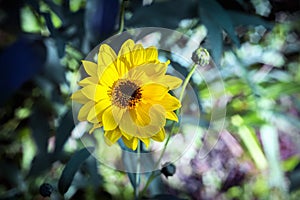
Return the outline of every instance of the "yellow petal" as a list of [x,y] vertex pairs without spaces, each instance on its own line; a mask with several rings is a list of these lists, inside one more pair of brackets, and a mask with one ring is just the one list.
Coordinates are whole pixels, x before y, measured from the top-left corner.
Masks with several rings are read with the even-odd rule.
[[128,40],[124,42],[120,49],[119,53],[118,54],[119,59],[127,66],[128,70],[129,70],[134,67],[133,62],[134,57],[133,56],[133,49],[135,45],[133,40],[129,39]]
[[157,83],[162,84],[168,87],[170,91],[171,90],[178,88],[181,84],[182,82],[182,80],[174,76],[168,75],[166,75],[162,77],[158,77],[160,78],[153,80]]
[[152,46],[145,49],[145,54],[146,56],[145,57],[146,61],[150,62],[154,62],[158,60],[158,52],[156,47]]
[[[137,121],[136,125],[138,128],[138,132],[137,136],[145,138],[149,138],[151,137],[161,130],[161,128],[165,125],[166,117],[165,119],[166,113],[165,109],[162,106],[158,104],[154,105],[148,104],[140,104],[142,105],[136,108],[136,117]],[[145,105],[146,106],[141,106],[143,105]]]
[[146,148],[148,148],[150,143],[150,139],[148,138],[139,138],[146,146]]
[[138,133],[137,132],[138,125],[137,124],[135,121],[136,117],[136,113],[133,111],[128,110],[123,114],[122,119],[120,122],[119,127],[121,131],[126,133],[130,135],[131,136],[137,136]]
[[104,52],[108,54],[109,54],[109,56],[115,59],[117,58],[117,56],[115,52],[110,46],[106,44],[102,44],[99,49],[99,52]]
[[127,109],[123,109],[118,107],[119,106],[112,105],[112,113],[115,120],[117,124],[119,124],[123,116]]
[[83,94],[81,90],[77,90],[76,92],[72,94],[71,99],[79,103],[84,104],[88,102],[90,100],[84,95]]
[[150,118],[149,114],[149,110],[151,106],[151,104],[148,104],[140,103],[136,109],[135,108],[137,121],[140,126],[145,126],[149,124],[150,124],[151,119]]
[[82,63],[87,74],[89,74],[91,76],[97,77],[97,68],[98,68],[97,64],[90,61],[84,60],[82,60]]
[[129,39],[123,43],[118,54],[118,57],[125,56],[129,55],[129,54],[133,49],[135,44],[133,40],[131,39]]
[[136,44],[133,49],[132,54],[133,54],[132,57],[133,58],[132,61],[133,66],[139,66],[145,63],[146,61],[144,55],[144,49],[142,45],[140,44]]
[[91,84],[97,84],[98,82],[98,78],[94,76],[90,77],[85,78],[79,82],[78,81],[78,85],[79,85],[83,87]]
[[114,130],[117,126],[118,125],[116,121],[112,112],[112,107],[110,107],[106,109],[103,114],[102,118],[103,126],[105,131],[112,130]]
[[134,137],[133,137],[129,140],[128,140],[124,137],[122,137],[122,139],[125,145],[129,148],[133,150],[136,150],[138,145],[138,138]]
[[105,110],[110,106],[111,106],[111,103],[110,99],[106,98],[107,99],[103,99],[98,102],[95,106],[95,110],[96,114],[95,115],[97,116],[102,115]]
[[85,121],[87,120],[87,116],[92,107],[96,104],[94,103],[96,102],[90,101],[89,102],[83,105],[79,111],[78,116],[78,120],[81,121]]
[[126,63],[122,60],[121,59],[117,59],[117,61],[116,68],[120,78],[124,78],[122,77],[125,76],[127,74],[128,70]]
[[152,83],[154,84],[149,84],[142,86],[142,98],[155,100],[159,100],[163,98],[168,91],[168,88],[160,84]]
[[102,127],[102,123],[97,123],[93,124],[93,127],[89,130],[89,134],[92,134],[95,130],[96,129]]
[[104,86],[93,84],[82,88],[81,90],[84,95],[89,99],[94,101],[97,102],[102,99],[107,98],[108,98],[107,91],[108,93],[108,88]]
[[166,118],[174,121],[178,122],[178,118],[176,114],[172,111],[168,111],[167,113],[166,111]]
[[133,136],[129,134],[128,134],[123,131],[119,129],[124,137],[128,140],[132,138]]
[[87,121],[91,122],[92,123],[100,123],[102,119],[101,118],[97,113],[96,108],[96,103],[95,106],[92,107],[89,112],[87,117]]
[[116,54],[112,48],[108,45],[106,44],[102,44],[99,49],[98,58],[98,65],[101,67],[107,67],[115,62],[117,58]]
[[99,78],[101,84],[105,85],[109,87],[112,87],[115,81],[117,81],[119,77],[119,75],[115,67],[116,66],[111,65],[105,68],[105,69]]
[[152,139],[156,141],[161,142],[165,139],[165,131],[163,127],[157,134],[151,137]]
[[165,108],[166,111],[172,111],[176,110],[181,107],[181,103],[179,101],[176,97],[174,97],[168,93],[159,101],[155,102],[152,103],[157,103],[161,105]]
[[119,129],[117,127],[117,129],[109,131],[105,131],[104,135],[106,139],[110,140],[108,141],[106,142],[109,142],[108,145],[111,145],[117,142],[118,140],[122,135]]
[[138,66],[129,70],[128,73],[122,78],[133,80],[137,80],[141,82],[138,84],[142,85],[152,83],[157,79],[164,75],[167,69],[165,65],[161,63],[156,64],[152,63],[147,63],[140,66]]
[[167,66],[163,63],[155,63],[157,64],[152,63],[148,63],[138,67],[140,71],[141,70],[144,71],[146,75],[152,78],[156,78],[162,76],[164,76],[167,70]]

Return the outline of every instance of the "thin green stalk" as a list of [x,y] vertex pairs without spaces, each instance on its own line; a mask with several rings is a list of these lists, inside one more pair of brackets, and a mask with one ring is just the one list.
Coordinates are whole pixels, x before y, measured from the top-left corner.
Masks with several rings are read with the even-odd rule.
[[125,1],[127,0],[122,0],[121,5],[120,11],[119,22],[119,29],[117,33],[118,34],[123,32],[124,28],[124,24],[125,10]]
[[[182,102],[183,96],[187,86],[190,80],[198,65],[196,64],[195,63],[192,67],[191,71],[189,73],[183,83],[179,98],[179,101]],[[167,140],[164,146],[162,153],[161,152],[160,157],[156,163],[155,168],[157,167],[160,162],[162,158],[164,153],[165,153],[166,149],[167,146],[171,137],[174,133],[175,129],[175,122],[173,122],[171,127],[171,131],[167,138]],[[178,114],[179,110],[178,111],[177,109],[176,114]]]
[[141,145],[140,147],[140,141],[138,141],[137,152],[137,166],[136,175],[135,186],[134,191],[135,189],[135,198],[136,200],[139,199],[139,187],[140,171],[140,158],[141,154],[140,149]]
[[183,96],[186,88],[190,80],[198,65],[196,64],[195,63],[192,67],[191,71],[189,73],[183,83],[181,92],[179,97],[179,101],[182,102]]
[[[195,63],[192,67],[192,68],[187,76],[184,81],[182,87],[179,98],[179,101],[182,102],[183,96],[187,86],[190,80],[198,65],[196,64]],[[175,122],[173,122],[171,128],[170,135],[169,133],[166,142],[158,160],[155,165],[154,169],[156,169],[161,161],[171,137],[174,133],[175,129]],[[145,186],[141,192],[140,195],[140,197],[142,197],[146,191],[151,182],[153,181],[156,176],[157,178],[157,174],[155,174],[155,171],[152,171],[151,174],[148,179]],[[177,109],[176,114],[178,114],[179,110],[178,111]]]
[[140,193],[140,197],[139,195],[140,198],[143,197],[143,196],[145,193],[150,184],[156,177],[160,175],[160,173],[154,174],[156,173],[152,172],[147,181],[144,188],[143,189]]

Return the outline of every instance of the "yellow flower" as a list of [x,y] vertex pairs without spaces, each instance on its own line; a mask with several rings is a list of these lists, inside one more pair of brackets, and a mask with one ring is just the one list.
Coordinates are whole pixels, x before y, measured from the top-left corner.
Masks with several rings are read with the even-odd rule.
[[126,146],[134,150],[137,148],[138,141],[140,140],[148,147],[151,139],[158,141],[163,141],[165,137],[165,132],[164,127],[167,120],[179,121],[174,111],[181,106],[179,100],[168,93],[168,91],[179,87],[182,81],[177,77],[166,75],[167,66],[170,61],[163,63],[158,60],[158,50],[154,47],[145,48],[140,44],[135,44],[134,41],[129,39],[121,47],[118,56],[111,47],[106,44],[101,45],[99,49],[98,60],[98,64],[84,60],[82,62],[85,70],[89,76],[78,83],[82,88],[74,93],[71,98],[75,101],[83,104],[78,114],[78,121],[87,121],[93,124],[93,128],[90,131],[91,134],[95,129],[103,126],[105,139],[109,145],[114,143],[121,137]]

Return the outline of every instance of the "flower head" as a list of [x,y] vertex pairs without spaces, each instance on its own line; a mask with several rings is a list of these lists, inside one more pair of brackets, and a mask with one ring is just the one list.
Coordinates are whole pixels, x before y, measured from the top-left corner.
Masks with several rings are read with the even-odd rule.
[[177,77],[166,75],[167,66],[170,61],[163,63],[158,60],[158,53],[155,47],[144,48],[141,44],[135,44],[134,41],[129,39],[121,47],[117,55],[113,49],[106,44],[101,45],[99,49],[98,60],[97,64],[89,61],[83,60],[82,62],[85,70],[89,76],[78,83],[83,87],[72,95],[72,99],[84,105],[79,110],[78,117],[79,121],[87,121],[93,124],[93,128],[90,131],[91,134],[95,129],[103,126],[105,139],[108,144],[113,144],[121,137],[126,146],[134,150],[137,148],[138,141],[140,140],[148,147],[151,139],[158,141],[163,141],[165,137],[164,127],[167,119],[179,121],[174,111],[182,106],[178,99],[169,94],[169,90],[179,87],[182,81]]

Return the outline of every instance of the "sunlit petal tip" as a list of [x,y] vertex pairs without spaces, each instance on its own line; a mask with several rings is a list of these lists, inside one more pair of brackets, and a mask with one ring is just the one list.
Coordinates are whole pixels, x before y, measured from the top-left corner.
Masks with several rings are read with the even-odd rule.
[[161,99],[160,103],[165,109],[167,111],[172,111],[176,110],[181,107],[181,103],[180,102],[177,98],[173,96],[168,93]]
[[166,118],[170,120],[172,120],[176,122],[178,122],[178,118],[177,115],[172,111],[168,111],[170,112],[166,112]]
[[117,142],[119,138],[120,139],[122,136],[122,135],[119,129],[118,128],[110,131],[105,131],[104,135],[105,137],[106,138],[113,144]]
[[85,60],[81,60],[82,63],[85,70],[88,75],[92,76],[97,77],[97,69],[98,67],[96,63],[89,61]]
[[138,43],[134,45],[133,49],[134,51],[137,50],[144,50],[144,49],[141,43]]
[[83,95],[81,90],[78,90],[72,94],[70,98],[74,101],[78,102],[79,103],[84,104],[88,102],[89,101],[87,97],[84,95]]
[[148,138],[138,138],[145,144],[146,148],[148,148],[150,143],[150,139]]
[[101,127],[102,127],[102,123],[98,123],[94,124],[92,128],[89,130],[89,134],[91,134],[97,129]]
[[130,39],[128,39],[123,43],[122,47],[123,46],[133,47],[135,44],[134,40]]
[[97,102],[102,99],[108,98],[107,94],[108,90],[108,88],[104,86],[102,86],[95,84],[90,84],[90,85],[83,87],[81,90],[84,96],[89,99],[95,102]]
[[99,49],[98,59],[98,63],[107,66],[115,62],[117,58],[117,56],[115,52],[110,46],[106,44],[102,44]]
[[102,44],[99,49],[99,51],[103,51],[104,52],[109,53],[113,56],[116,57],[116,53],[115,52],[110,46],[106,44]]
[[170,91],[171,90],[178,88],[179,86],[180,88],[181,83],[182,85],[182,80],[179,78],[169,75],[166,75],[157,80],[157,82],[168,86]]
[[121,47],[119,52],[118,56],[124,56],[125,54],[129,54],[133,49],[135,45],[135,42],[131,39],[129,39],[125,41]]
[[89,77],[85,78],[82,80],[76,83],[78,84],[78,85],[83,87],[91,84],[97,84],[98,82],[98,78],[96,77]]
[[123,136],[122,135],[122,139],[125,145],[129,148],[133,150],[136,150],[138,145],[138,138],[134,137],[133,137],[129,140],[127,139]]
[[100,122],[97,117],[97,113],[96,108],[94,105],[90,110],[87,117],[87,121],[88,121],[92,123],[99,123]]
[[109,146],[113,146],[111,145],[115,144],[106,137],[104,137],[104,138],[105,143]]
[[86,121],[87,119],[88,114],[89,112],[95,104],[93,101],[90,101],[88,102],[82,106],[80,110],[79,111],[78,116],[78,120],[81,121]]
[[153,140],[160,142],[164,141],[165,137],[165,131],[163,127],[161,130],[161,131],[158,132],[158,133],[151,137]]
[[165,79],[165,81],[168,85],[171,91],[172,90],[178,88],[182,84],[182,80],[179,78],[173,76],[167,75],[166,75],[164,79]]
[[138,138],[134,137],[133,140],[132,145],[132,149],[135,150],[137,149],[138,143],[139,142]]

